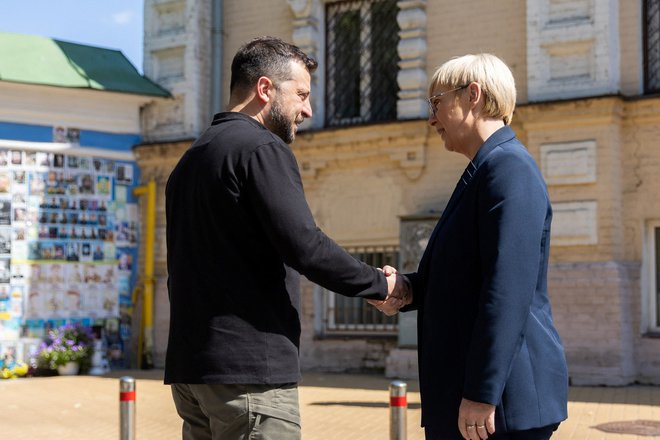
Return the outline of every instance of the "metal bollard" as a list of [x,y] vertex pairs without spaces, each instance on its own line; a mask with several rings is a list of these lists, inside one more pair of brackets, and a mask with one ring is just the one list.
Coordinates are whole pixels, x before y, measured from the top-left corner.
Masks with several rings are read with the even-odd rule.
[[120,391],[119,395],[120,405],[120,440],[135,440],[135,414],[136,386],[135,379],[129,376],[124,376],[120,378]]
[[390,440],[406,440],[407,434],[407,420],[406,416],[407,406],[407,386],[405,382],[397,380],[391,382],[389,386],[390,396]]

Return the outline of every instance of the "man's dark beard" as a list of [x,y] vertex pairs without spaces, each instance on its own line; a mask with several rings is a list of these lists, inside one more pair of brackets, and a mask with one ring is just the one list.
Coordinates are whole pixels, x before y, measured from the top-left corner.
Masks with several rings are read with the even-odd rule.
[[281,138],[286,144],[291,144],[295,138],[294,123],[295,121],[288,118],[283,111],[279,100],[275,99],[272,104],[267,122],[268,129]]

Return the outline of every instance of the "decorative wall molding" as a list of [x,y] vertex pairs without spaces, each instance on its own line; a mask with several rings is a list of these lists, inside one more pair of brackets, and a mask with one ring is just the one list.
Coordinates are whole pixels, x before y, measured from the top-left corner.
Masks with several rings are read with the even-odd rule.
[[580,201],[578,202],[558,202],[552,204],[553,210],[552,237],[551,244],[557,246],[584,245],[594,245],[598,243],[597,210],[597,201]]
[[600,95],[614,93],[620,91],[620,69],[618,13],[619,4],[618,0],[527,0],[527,45],[528,97],[530,101],[536,101]]
[[[428,114],[426,99],[427,84],[426,65],[427,46],[426,39],[427,16],[426,11],[426,0],[401,0],[397,4],[400,9],[397,18],[400,29],[400,40],[397,48],[400,59],[397,79],[400,90],[398,96],[397,119],[411,119],[426,118]],[[323,128],[325,117],[324,111],[325,107],[325,5],[330,0],[287,0],[294,17],[292,39],[296,45],[319,62],[319,67],[313,76],[312,87],[312,95],[314,99],[313,119],[303,124],[300,128]]]
[[540,152],[541,169],[548,185],[559,185],[589,183],[595,183],[597,179],[596,174],[596,140],[586,140],[585,141],[554,143],[541,145]]
[[211,1],[163,0],[144,0],[144,69],[145,75],[161,84],[173,94],[173,100],[155,102],[144,107],[141,115],[143,138],[148,141],[168,141],[185,137],[196,137],[207,127],[210,115],[210,101],[211,41],[209,37],[211,25]]
[[332,163],[386,157],[395,162],[409,179],[414,180],[420,177],[427,161],[426,154],[427,139],[429,128],[425,121],[408,121],[395,124],[379,125],[377,130],[372,126],[365,126],[299,133],[292,147],[299,163],[302,177],[309,179],[315,179],[319,171],[324,169]]
[[154,178],[158,184],[165,184],[171,172],[178,162],[180,158],[188,149],[193,141],[192,139],[175,142],[144,144],[136,146],[133,151],[135,158],[141,171],[141,177],[143,181]]

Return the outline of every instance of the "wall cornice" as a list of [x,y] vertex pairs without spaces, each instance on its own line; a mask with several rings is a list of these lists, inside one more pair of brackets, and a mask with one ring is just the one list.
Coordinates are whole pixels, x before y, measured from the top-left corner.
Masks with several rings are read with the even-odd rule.
[[292,148],[298,160],[303,178],[315,178],[319,170],[326,168],[330,162],[349,162],[366,158],[387,157],[398,165],[409,179],[414,180],[420,176],[426,164],[426,147],[429,135],[429,126],[425,120],[408,121],[356,127],[331,129],[320,131],[299,133]]
[[159,184],[165,183],[175,165],[186,150],[190,147],[191,140],[182,140],[184,141],[144,144],[136,146],[133,151],[137,162],[142,174],[142,180],[147,180],[153,177]]
[[621,96],[609,96],[595,98],[548,102],[528,104],[517,106],[514,117],[513,123],[526,131],[531,130],[542,130],[562,128],[573,128],[577,125],[584,127],[590,125],[597,126],[611,124],[621,124],[625,114],[626,102]]
[[660,124],[660,96],[655,96],[653,97],[645,97],[641,99],[637,99],[626,101],[626,111],[624,123],[636,125],[645,124]]
[[577,123],[582,126],[610,124],[631,125],[660,124],[660,96],[625,97],[621,96],[604,96],[606,97],[582,98],[574,100],[557,101],[525,104],[517,106],[513,123],[525,130],[531,130],[564,127],[575,127]]

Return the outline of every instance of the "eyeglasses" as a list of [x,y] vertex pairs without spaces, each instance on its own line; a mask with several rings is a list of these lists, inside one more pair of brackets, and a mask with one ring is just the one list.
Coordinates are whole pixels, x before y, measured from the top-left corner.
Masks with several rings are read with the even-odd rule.
[[457,91],[468,87],[469,85],[470,84],[466,84],[447,91],[441,92],[432,96],[430,96],[427,100],[428,105],[430,114],[431,114],[435,116],[436,109],[436,105],[434,101],[437,101],[437,99],[451,92]]

